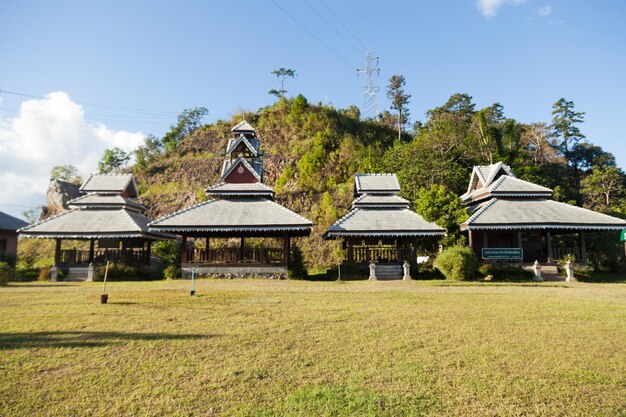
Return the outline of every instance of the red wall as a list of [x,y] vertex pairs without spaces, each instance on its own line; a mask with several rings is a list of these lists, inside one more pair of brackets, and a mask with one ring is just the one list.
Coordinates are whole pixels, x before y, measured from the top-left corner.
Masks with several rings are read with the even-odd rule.
[[257,183],[258,179],[255,177],[253,173],[248,170],[243,164],[239,163],[231,172],[230,174],[225,177],[223,181],[227,183]]

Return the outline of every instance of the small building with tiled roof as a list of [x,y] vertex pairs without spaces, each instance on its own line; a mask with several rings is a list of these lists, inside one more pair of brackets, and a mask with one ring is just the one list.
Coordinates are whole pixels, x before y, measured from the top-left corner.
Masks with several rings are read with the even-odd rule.
[[[260,142],[253,127],[245,121],[238,124],[232,130],[233,136],[228,142],[219,183],[208,188],[206,192],[212,199],[168,215],[150,224],[150,230],[178,235],[182,237],[181,256],[183,270],[187,275],[193,267],[200,274],[287,274],[292,238],[310,235],[312,222],[274,201],[274,191],[263,183],[263,152],[260,148]],[[236,240],[239,245],[232,244]]]
[[17,230],[28,225],[28,223],[15,217],[2,212],[0,212],[0,261],[5,257],[2,255],[8,255],[13,258],[17,253],[18,237]]
[[[173,236],[148,230],[149,219],[144,215],[146,208],[135,200],[139,194],[132,174],[108,175],[91,175],[80,188],[84,195],[68,202],[69,210],[30,226],[23,227],[18,231],[21,237],[52,239],[56,240],[55,257],[55,266],[66,269],[76,268],[80,271],[90,264],[101,264],[109,261],[127,264],[148,264],[150,260],[151,245],[153,241],[171,239]],[[63,241],[89,241],[89,250],[82,250],[63,248]]]
[[395,174],[356,174],[354,188],[357,198],[353,201],[349,212],[327,229],[323,236],[326,239],[340,239],[347,255],[345,262],[348,270],[353,270],[354,266],[374,264],[379,271],[385,270],[389,278],[403,278],[402,266],[405,262],[416,267],[417,257],[418,239],[428,239],[434,246],[437,238],[446,234],[446,230],[433,223],[425,221],[421,216],[409,209],[409,201],[397,195],[400,191],[400,185]]
[[[473,170],[467,192],[460,197],[462,202],[468,207],[471,217],[460,225],[461,231],[467,232],[469,242],[479,257],[497,260],[499,252],[506,254],[507,260],[511,252],[521,257],[516,261],[531,262],[537,261],[551,263],[567,255],[573,255],[577,261],[586,262],[587,257],[585,231],[616,231],[626,229],[626,220],[621,219],[576,206],[552,200],[552,190],[546,187],[516,178],[510,167],[500,162],[489,166],[476,166]],[[565,245],[561,243],[567,241],[571,243]],[[506,251],[513,248],[518,251]]]

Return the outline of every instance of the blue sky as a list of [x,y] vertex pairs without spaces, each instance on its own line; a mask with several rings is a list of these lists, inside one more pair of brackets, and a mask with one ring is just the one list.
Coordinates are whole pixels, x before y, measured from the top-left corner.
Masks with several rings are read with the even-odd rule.
[[[390,74],[405,74],[411,99],[412,120],[423,119],[426,110],[443,103],[453,92],[471,93],[479,108],[500,101],[507,116],[526,122],[550,121],[551,104],[562,96],[574,101],[578,110],[587,112],[582,130],[590,140],[616,155],[620,167],[626,167],[626,151],[620,122],[625,113],[626,73],[626,1],[476,0],[367,2],[363,1],[299,0],[215,1],[150,1],[5,1],[0,4],[0,90],[44,96],[54,92],[65,92],[44,100],[0,93],[0,177],[12,174],[13,191],[0,196],[0,210],[16,214],[27,207],[45,203],[46,171],[64,159],[64,153],[42,152],[51,156],[33,159],[30,146],[39,149],[49,146],[85,148],[68,154],[66,162],[78,165],[84,175],[95,169],[95,160],[107,145],[124,144],[130,149],[146,133],[162,135],[184,107],[205,106],[210,112],[207,122],[229,116],[241,109],[255,109],[273,102],[267,91],[278,86],[270,71],[281,66],[297,69],[298,77],[286,83],[289,94],[303,93],[311,102],[328,101],[339,107],[361,103],[361,80],[356,77],[356,68],[364,65],[365,44],[381,59],[379,109],[389,106],[383,89]],[[23,168],[31,164],[40,168],[35,174]],[[278,4],[306,29],[285,14]],[[335,16],[353,32],[348,33]]]

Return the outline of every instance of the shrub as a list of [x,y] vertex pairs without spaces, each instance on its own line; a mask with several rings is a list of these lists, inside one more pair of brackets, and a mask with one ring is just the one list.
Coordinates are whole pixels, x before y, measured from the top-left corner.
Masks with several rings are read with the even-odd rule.
[[3,261],[1,262],[0,263],[0,286],[6,286],[11,279],[13,278],[14,274],[14,270],[9,264],[9,263]]
[[414,279],[423,280],[428,280],[443,279],[445,278],[440,270],[434,267],[434,263],[431,259],[429,261],[421,263],[415,268],[412,264],[411,271],[411,275]]
[[290,260],[288,270],[288,279],[308,279],[308,273],[306,268],[304,265],[304,261],[302,252],[299,247],[294,245],[291,252],[290,256]]
[[39,281],[50,281],[51,279],[51,269],[48,267],[42,267],[40,270],[38,278]]
[[2,262],[7,263],[10,267],[15,268],[16,264],[16,256],[13,254],[8,253],[0,252],[0,262]]
[[473,278],[478,266],[478,261],[476,256],[471,248],[466,246],[454,246],[445,249],[439,253],[434,263],[435,267],[440,270],[443,275],[448,279],[460,281],[461,280],[469,280]]
[[534,276],[533,272],[525,269],[518,265],[489,263],[484,263],[478,269],[478,273],[484,277],[491,275],[495,281],[519,281],[532,280]]
[[165,279],[170,279],[168,280],[175,279],[180,279],[181,277],[181,269],[178,267],[174,265],[168,265],[163,271],[163,275]]
[[[160,268],[145,266],[128,265],[117,263],[110,263],[107,277],[107,281],[112,280],[112,281],[123,280],[132,281],[155,280],[162,278],[162,272]],[[103,281],[106,269],[106,265],[96,267],[94,279],[97,281]]]

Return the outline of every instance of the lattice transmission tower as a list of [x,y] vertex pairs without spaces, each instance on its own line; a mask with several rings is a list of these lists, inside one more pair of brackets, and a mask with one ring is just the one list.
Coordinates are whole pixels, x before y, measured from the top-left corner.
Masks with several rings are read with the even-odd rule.
[[377,96],[380,89],[378,83],[378,78],[380,73],[379,64],[379,58],[372,56],[370,49],[368,47],[366,54],[366,63],[365,67],[361,69],[357,69],[357,76],[364,75],[363,98],[363,106],[361,110],[362,116],[365,118],[377,117],[378,113],[378,101]]

